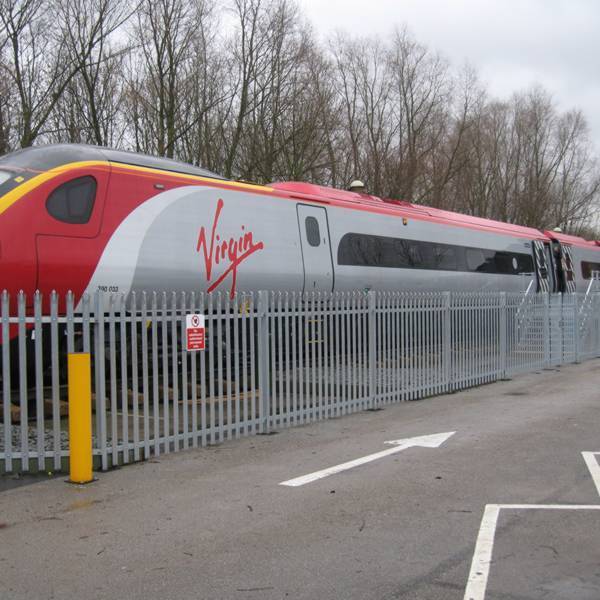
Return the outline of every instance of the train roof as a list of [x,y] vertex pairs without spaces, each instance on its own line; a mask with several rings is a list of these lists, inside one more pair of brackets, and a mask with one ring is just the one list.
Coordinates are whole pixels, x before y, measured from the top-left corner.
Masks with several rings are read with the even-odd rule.
[[135,152],[115,150],[106,148],[99,148],[109,162],[125,164],[186,174],[222,180],[227,180],[224,177],[206,169],[171,159],[167,158],[160,158]]
[[[498,234],[542,240],[553,239],[562,243],[594,249],[600,248],[600,241],[588,241],[582,238],[551,231],[542,232],[537,229],[415,204],[406,201],[390,199],[302,182],[274,182],[267,188],[257,185],[255,190],[269,191],[292,198],[399,216],[481,230]],[[237,184],[207,169],[171,159],[156,157],[135,152],[110,149],[105,147],[82,144],[52,144],[26,148],[0,157],[0,169],[21,171],[27,179],[37,173],[67,164],[88,161],[99,161],[147,168],[222,181],[225,186]],[[14,181],[7,181],[2,186],[2,193],[6,192],[5,187],[15,185]]]
[[8,169],[25,170],[35,172],[44,172],[56,167],[74,162],[89,161],[101,161],[106,160],[97,147],[77,144],[58,144],[54,145],[44,145],[25,148],[0,157],[0,169]]
[[222,180],[226,180],[221,176],[206,169],[171,159],[155,157],[135,152],[115,150],[104,147],[80,144],[54,144],[29,147],[0,157],[0,168],[42,172],[66,164],[85,161],[104,161],[143,167]]
[[581,237],[566,234],[553,231],[545,231],[544,233],[550,238],[563,244],[578,246],[596,250],[600,243],[599,241],[588,241]]
[[404,217],[430,221],[473,229],[477,229],[504,235],[534,239],[547,240],[547,236],[541,231],[534,228],[512,224],[410,203],[405,201],[380,198],[376,196],[299,182],[277,182],[268,185],[279,192],[286,192],[295,198],[343,206],[351,206],[365,210],[371,210],[393,214]]

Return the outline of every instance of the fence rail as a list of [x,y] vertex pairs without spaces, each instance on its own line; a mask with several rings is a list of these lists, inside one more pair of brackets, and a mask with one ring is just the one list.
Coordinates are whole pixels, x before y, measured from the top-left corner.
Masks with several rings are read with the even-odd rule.
[[[166,453],[383,406],[389,403],[416,399],[491,382],[517,374],[600,356],[600,294],[566,295],[487,293],[312,293],[263,292],[239,295],[166,293],[112,295],[100,292],[75,304],[72,296],[1,297],[2,395],[0,434],[0,471],[64,469],[68,448],[66,360],[68,352],[91,352],[93,368],[93,440],[97,467],[104,469]],[[206,350],[190,353],[185,349],[186,314],[204,313],[206,326]]]

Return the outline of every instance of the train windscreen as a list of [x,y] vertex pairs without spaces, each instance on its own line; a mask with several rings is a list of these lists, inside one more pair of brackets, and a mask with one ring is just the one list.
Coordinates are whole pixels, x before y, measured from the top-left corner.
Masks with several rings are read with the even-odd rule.
[[15,172],[4,171],[0,171],[0,186],[10,178],[15,176]]

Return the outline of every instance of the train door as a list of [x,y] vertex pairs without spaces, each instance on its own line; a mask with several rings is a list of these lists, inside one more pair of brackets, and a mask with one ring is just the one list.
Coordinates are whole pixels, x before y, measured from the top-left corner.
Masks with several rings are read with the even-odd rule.
[[561,263],[564,281],[564,289],[566,293],[575,293],[576,290],[575,277],[573,265],[573,259],[571,246],[561,244],[560,249]]
[[538,283],[538,291],[546,293],[550,291],[551,281],[549,271],[549,267],[545,250],[545,246],[543,242],[538,240],[533,240],[534,257]]
[[[108,172],[100,171],[94,172],[81,170],[77,172],[68,172],[50,182],[43,191],[44,197],[44,207],[43,216],[38,224],[36,247],[38,258],[37,288],[46,292],[56,290],[62,298],[70,290],[78,296],[86,286],[96,266],[104,244],[99,240],[106,192],[109,177]],[[43,300],[48,301],[47,292]]]
[[321,291],[332,291],[334,282],[333,265],[326,208],[297,204],[297,211],[304,270],[304,292],[316,290]]

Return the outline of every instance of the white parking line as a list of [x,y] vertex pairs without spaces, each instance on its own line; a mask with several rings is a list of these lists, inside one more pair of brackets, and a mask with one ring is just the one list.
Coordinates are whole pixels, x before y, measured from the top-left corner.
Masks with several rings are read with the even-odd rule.
[[[569,505],[501,504],[488,504],[485,508],[478,535],[475,548],[468,580],[465,590],[464,600],[484,600],[492,557],[495,534],[500,510],[600,510],[600,505]],[[600,495],[600,465],[596,457],[600,452],[582,452],[583,458],[589,470],[599,495]]]
[[600,452],[582,452],[582,456],[590,472],[592,478],[596,487],[598,493],[600,496],[600,466],[596,457]]
[[493,549],[495,533],[500,509],[499,505],[486,505],[484,512],[476,544],[464,597],[467,600],[476,600],[484,598],[486,589]]
[[495,534],[500,510],[600,510],[600,505],[561,505],[509,504],[503,505],[491,504],[486,506],[480,527],[465,593],[464,600],[484,600],[492,557]]

